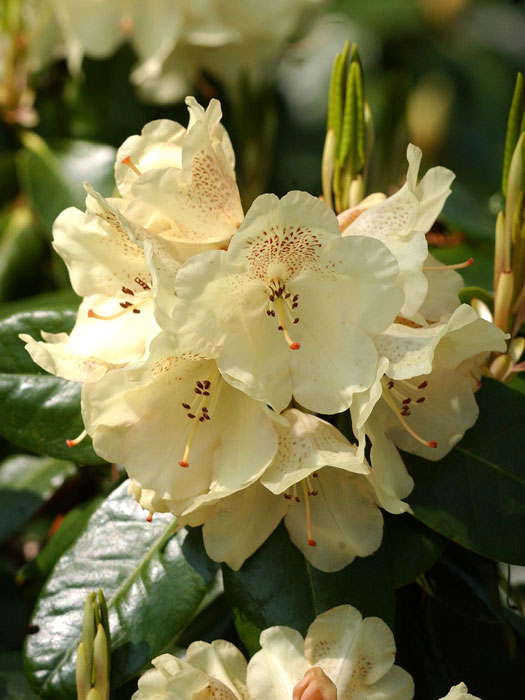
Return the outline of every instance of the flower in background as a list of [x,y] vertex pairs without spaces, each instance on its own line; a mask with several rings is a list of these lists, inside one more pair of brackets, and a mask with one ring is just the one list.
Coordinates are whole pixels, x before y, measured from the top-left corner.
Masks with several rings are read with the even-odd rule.
[[153,661],[154,669],[147,671],[138,681],[138,690],[133,696],[133,700],[171,700],[198,697],[220,697],[230,700],[304,700],[312,696],[320,700],[334,700],[338,697],[353,700],[376,697],[386,700],[412,700],[414,689],[412,678],[406,671],[395,665],[395,642],[391,631],[383,621],[376,617],[363,618],[358,610],[348,604],[332,609],[318,616],[310,626],[305,639],[296,631],[288,627],[278,626],[265,629],[260,636],[261,650],[255,654],[248,664],[237,648],[228,642],[219,639],[213,643],[195,642],[188,647],[186,663],[166,653]]

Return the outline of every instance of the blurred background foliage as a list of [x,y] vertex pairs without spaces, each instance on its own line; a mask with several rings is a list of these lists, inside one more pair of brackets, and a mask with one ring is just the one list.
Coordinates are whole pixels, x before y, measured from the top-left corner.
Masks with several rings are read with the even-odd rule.
[[[501,201],[501,170],[506,121],[517,70],[523,70],[525,54],[525,15],[521,1],[505,0],[333,0],[324,6],[309,35],[293,44],[270,83],[256,94],[244,84],[234,105],[212,77],[202,74],[193,92],[203,104],[212,96],[222,99],[226,123],[242,165],[239,178],[246,206],[259,190],[283,195],[292,188],[321,193],[320,163],[325,135],[328,84],[334,56],[348,38],[358,45],[364,69],[366,93],[374,119],[376,136],[367,191],[392,192],[402,184],[406,168],[405,150],[409,140],[423,148],[424,167],[439,164],[452,169],[457,177],[443,215],[428,237],[433,253],[445,263],[474,258],[475,265],[462,271],[466,284],[492,290],[494,223]],[[84,59],[81,78],[73,78],[62,60],[31,77],[37,121],[31,128],[0,119],[0,323],[14,312],[37,307],[49,314],[69,312],[68,323],[73,324],[75,300],[64,265],[50,246],[52,221],[67,206],[83,207],[83,179],[107,196],[112,195],[115,148],[153,119],[168,118],[187,123],[184,103],[159,106],[140,101],[128,77],[136,58],[128,45],[107,60]],[[415,676],[420,699],[435,698],[452,684],[465,679],[471,691],[487,700],[499,700],[503,676],[506,692],[524,685],[525,627],[523,620],[523,583],[512,589],[503,568],[507,599],[502,611],[498,590],[498,564],[448,543],[444,554],[425,575],[396,591],[399,662]],[[0,502],[6,522],[0,527],[2,554],[0,562],[0,697],[32,698],[17,657],[9,655],[21,648],[33,606],[51,569],[85,526],[101,496],[123,480],[122,470],[98,464],[88,448],[65,459],[18,453],[16,433],[3,428],[0,449]],[[222,596],[214,596],[184,640],[220,636],[235,639],[233,620]],[[0,365],[15,357],[5,335],[0,334]],[[131,697],[134,680],[114,697]]]

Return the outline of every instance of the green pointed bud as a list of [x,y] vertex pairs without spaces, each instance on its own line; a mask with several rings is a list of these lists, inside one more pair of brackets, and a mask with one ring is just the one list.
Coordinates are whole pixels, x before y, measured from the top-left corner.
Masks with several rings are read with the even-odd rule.
[[109,680],[110,655],[107,638],[102,624],[99,624],[94,642],[94,665],[95,675],[94,686],[99,693],[102,700],[109,700],[109,691],[110,687]]
[[520,360],[525,350],[525,337],[520,336],[511,341],[509,346],[508,353],[512,360],[513,364],[517,364]]
[[88,693],[91,687],[91,664],[88,664],[85,647],[82,641],[78,646],[76,664],[76,676],[77,700],[87,700]]
[[329,128],[326,135],[322,159],[322,169],[321,173],[322,179],[322,184],[323,200],[329,207],[333,209],[332,190],[332,184],[334,173],[334,165],[336,141],[335,132],[333,128]]
[[92,688],[89,692],[87,696],[87,700],[103,700],[103,699],[99,692],[96,688]]
[[342,52],[335,57],[331,76],[328,101],[328,108],[327,131],[334,130],[336,143],[339,142],[342,126],[344,106],[344,100],[347,58],[349,53],[350,43],[346,41]]
[[[494,290],[496,290],[501,272],[504,267],[510,267],[510,260],[505,260],[506,252],[505,223],[505,216],[502,210],[500,211],[497,217],[495,231],[495,243],[494,266]],[[508,254],[510,259],[510,247],[509,248]]]
[[512,370],[513,363],[511,357],[507,354],[502,354],[494,359],[490,366],[490,372],[493,378],[499,381],[504,381],[509,375]]
[[109,645],[110,638],[109,622],[107,604],[103,592],[100,588],[98,591],[98,605],[100,612],[100,619],[105,631],[107,639]]
[[510,317],[513,299],[514,287],[514,278],[512,270],[503,269],[500,275],[498,283],[498,287],[495,294],[494,321],[495,325],[505,332],[508,331],[510,324]]
[[350,174],[350,178],[354,179],[356,175],[360,173],[365,163],[365,129],[364,106],[364,84],[362,67],[357,49],[355,44],[352,49],[349,69],[346,84],[343,120],[340,140],[338,144],[337,156],[339,161]]
[[519,138],[513,152],[508,173],[506,200],[505,204],[506,226],[509,232],[512,232],[512,237],[515,242],[516,230],[521,229],[522,217],[522,211],[524,188],[525,143],[525,131]]
[[504,151],[503,169],[502,178],[502,190],[504,195],[507,196],[507,188],[510,165],[518,139],[525,129],[525,88],[523,74],[518,73],[508,119]]
[[[93,665],[93,645],[95,634],[95,614],[92,594],[89,594],[86,599],[82,628],[82,641],[85,650],[87,667],[91,670]],[[93,680],[93,676],[92,674],[90,686]]]
[[331,207],[332,195],[328,196],[328,178],[332,178],[331,188],[335,204],[334,209],[338,213],[359,202],[365,195],[366,171],[373,140],[373,127],[370,112],[364,96],[364,80],[362,66],[357,48],[354,44],[351,49],[347,40],[342,53],[335,57],[329,92],[327,132],[322,168],[323,192],[324,199]]

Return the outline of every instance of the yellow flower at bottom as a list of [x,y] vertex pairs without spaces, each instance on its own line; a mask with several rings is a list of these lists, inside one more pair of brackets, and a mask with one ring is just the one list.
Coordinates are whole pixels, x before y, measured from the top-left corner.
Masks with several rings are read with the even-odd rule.
[[384,622],[375,617],[365,618],[352,606],[344,605],[330,610],[318,616],[311,625],[305,639],[296,631],[287,627],[276,626],[263,631],[260,638],[261,648],[248,663],[234,645],[220,639],[212,643],[194,642],[188,649],[186,662],[166,654],[153,660],[154,669],[145,673],[139,681],[139,688],[131,700],[182,700],[188,698],[234,700],[298,700],[310,697],[320,700],[335,700],[338,696],[349,700],[411,700],[414,693],[413,681],[409,674],[394,664],[395,644],[392,633]]

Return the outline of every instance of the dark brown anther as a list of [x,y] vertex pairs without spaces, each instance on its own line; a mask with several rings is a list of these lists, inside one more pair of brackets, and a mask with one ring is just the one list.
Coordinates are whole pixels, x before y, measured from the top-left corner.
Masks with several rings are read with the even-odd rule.
[[424,380],[417,388],[420,390],[426,388],[428,385],[428,381]]

